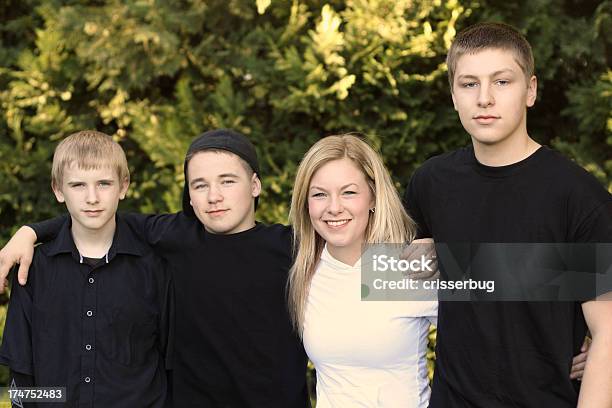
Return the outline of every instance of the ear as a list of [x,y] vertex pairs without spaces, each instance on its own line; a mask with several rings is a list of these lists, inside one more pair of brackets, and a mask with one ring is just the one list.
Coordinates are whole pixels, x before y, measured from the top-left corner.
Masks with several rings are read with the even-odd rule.
[[257,197],[260,195],[261,191],[261,182],[257,174],[253,173],[251,180],[252,186],[252,197]]
[[65,199],[63,193],[62,194],[61,189],[52,183],[52,189],[54,194],[56,198],[59,203],[64,203],[65,201]]
[[530,79],[528,83],[527,91],[527,95],[526,106],[528,107],[532,107],[535,103],[537,96],[537,79],[535,75],[530,78]]
[[120,200],[123,200],[125,198],[129,185],[129,180],[126,178],[122,181],[121,186],[120,194],[119,196]]

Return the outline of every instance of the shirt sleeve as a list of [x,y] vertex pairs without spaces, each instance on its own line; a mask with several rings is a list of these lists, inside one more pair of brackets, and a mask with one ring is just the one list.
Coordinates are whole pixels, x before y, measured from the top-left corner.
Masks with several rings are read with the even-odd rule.
[[[29,388],[35,385],[34,377],[30,375],[21,373],[11,370],[10,369],[9,378],[9,389],[20,388]],[[33,402],[23,402],[19,396],[15,396],[15,398],[11,399],[11,408],[34,408],[37,404]]]
[[409,215],[417,224],[417,239],[432,237],[430,229],[426,222],[422,209],[423,201],[422,199],[425,195],[422,187],[421,177],[418,169],[411,178],[405,192],[403,202],[405,208]]
[[34,375],[33,365],[32,348],[32,305],[33,303],[31,291],[31,279],[24,287],[16,282],[16,273],[13,279],[2,344],[0,348],[0,364],[7,365],[13,371],[32,376]]
[[140,237],[151,246],[156,247],[167,242],[172,238],[168,236],[167,232],[176,221],[176,220],[180,213],[172,214],[148,215],[134,213],[122,213],[121,216],[133,233]]
[[50,241],[54,239],[60,231],[66,221],[67,221],[68,215],[66,214],[57,217],[32,224],[27,224],[27,226],[31,228],[35,231],[37,238],[37,243],[45,243]]
[[592,175],[588,174],[575,183],[568,200],[568,241],[578,243],[589,243],[579,247],[572,253],[570,259],[574,262],[569,269],[574,271],[589,272],[588,276],[582,272],[581,283],[592,281],[591,285],[593,289],[590,296],[585,297],[581,296],[581,301],[588,301],[600,296],[612,293],[612,241],[612,196]]

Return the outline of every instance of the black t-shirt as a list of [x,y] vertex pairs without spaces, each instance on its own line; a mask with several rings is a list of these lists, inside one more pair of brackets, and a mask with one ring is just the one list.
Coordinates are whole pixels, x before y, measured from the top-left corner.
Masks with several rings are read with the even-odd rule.
[[[289,269],[292,263],[291,244],[291,229],[287,226],[258,224],[253,228],[237,234],[221,235],[208,233],[196,217],[179,214],[149,216],[123,213],[123,217],[136,235],[144,238],[167,263],[172,276],[175,290],[175,322],[171,363],[173,370],[173,402],[176,407],[233,408],[251,407],[284,408],[302,408],[310,406],[306,386],[306,355],[300,340],[291,327],[287,309],[285,291]],[[58,219],[33,225],[39,239],[44,241],[54,234]]]
[[[609,193],[586,171],[549,148],[543,147],[524,160],[508,166],[491,167],[480,164],[475,157],[473,148],[467,147],[429,160],[415,172],[406,192],[405,203],[410,214],[419,225],[419,237],[432,237],[438,242],[514,243],[535,242],[612,242],[612,199]],[[575,407],[578,393],[576,384],[569,379],[571,359],[579,350],[587,329],[579,302],[440,302],[436,354],[436,366],[430,408],[481,407]]]
[[291,231],[287,226],[261,224],[241,233],[222,235],[208,233],[196,218],[180,214],[145,217],[132,214],[127,220],[136,228],[142,228],[141,232],[160,254],[168,260],[173,275],[176,297],[176,326],[173,364],[174,404],[181,407],[256,407],[301,408],[309,406],[305,383],[306,357],[302,344],[292,329],[286,305],[285,289],[291,261]]
[[[169,340],[170,326],[171,280],[162,260],[154,255],[150,247],[137,239],[121,218],[117,217],[117,225],[112,245],[107,255],[99,260],[88,260],[79,254],[72,237],[70,218],[64,218],[55,239],[36,248],[26,285],[13,284],[2,346],[0,350],[0,362],[21,375],[13,376],[16,385],[26,385],[24,375],[30,376],[33,385],[40,387],[65,387],[66,406],[127,407],[164,407],[167,403],[167,383],[165,361]],[[58,406],[52,402],[35,406]]]

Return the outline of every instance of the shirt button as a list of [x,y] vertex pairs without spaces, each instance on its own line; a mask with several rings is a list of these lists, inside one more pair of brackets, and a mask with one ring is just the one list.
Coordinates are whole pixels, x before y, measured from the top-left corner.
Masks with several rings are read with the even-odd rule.
[[90,310],[86,312],[87,316],[89,317],[93,316],[93,312]]
[[90,277],[88,281],[89,281],[90,284],[93,284],[94,282],[94,278],[92,277]]
[[84,380],[86,383],[90,383],[91,381],[90,377],[85,377]]
[[85,346],[86,350],[90,351],[92,348],[93,347],[89,344],[88,344]]

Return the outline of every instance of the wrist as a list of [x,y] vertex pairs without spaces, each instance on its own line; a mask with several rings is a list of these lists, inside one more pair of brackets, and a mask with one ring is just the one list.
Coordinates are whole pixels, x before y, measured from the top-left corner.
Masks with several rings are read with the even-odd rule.
[[31,243],[33,245],[36,243],[37,239],[37,235],[33,228],[30,227],[26,225],[23,225],[17,232],[17,234],[19,234],[25,238],[23,239],[28,239]]

